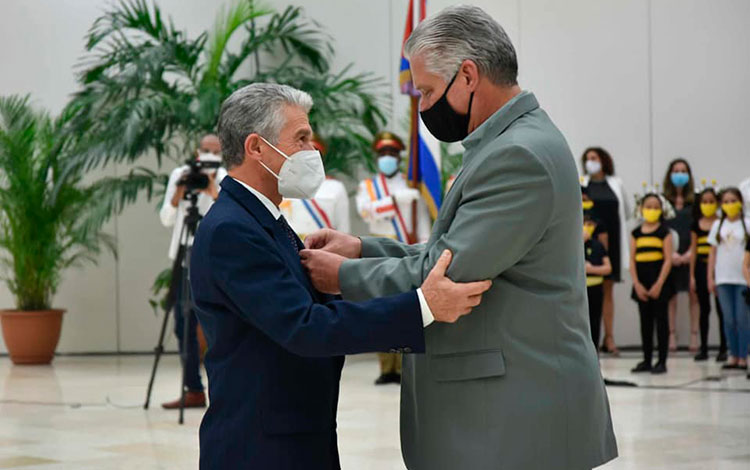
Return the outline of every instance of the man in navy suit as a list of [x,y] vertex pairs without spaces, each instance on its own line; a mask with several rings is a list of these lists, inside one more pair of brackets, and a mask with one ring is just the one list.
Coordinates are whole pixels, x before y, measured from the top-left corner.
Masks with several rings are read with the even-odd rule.
[[448,251],[418,290],[357,304],[315,291],[300,262],[299,251],[304,247],[278,211],[282,197],[305,197],[321,183],[322,167],[311,143],[312,132],[307,115],[313,103],[308,94],[284,85],[258,83],[247,86],[233,93],[222,105],[218,126],[228,178],[223,179],[220,196],[199,227],[193,246],[191,284],[198,317],[210,346],[205,360],[208,376],[210,405],[200,429],[201,469],[340,469],[336,433],[336,414],[339,382],[345,354],[378,351],[424,352],[423,327],[434,321],[453,322],[479,304],[483,292],[490,287],[490,281],[456,284],[444,276],[451,257]]

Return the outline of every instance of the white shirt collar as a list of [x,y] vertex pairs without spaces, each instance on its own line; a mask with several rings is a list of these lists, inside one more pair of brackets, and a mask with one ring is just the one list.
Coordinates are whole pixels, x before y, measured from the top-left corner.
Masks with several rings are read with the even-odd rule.
[[280,218],[281,214],[280,209],[269,199],[264,195],[258,191],[247,184],[235,178],[232,178],[244,187],[259,199],[259,201],[263,204],[273,217],[276,221]]

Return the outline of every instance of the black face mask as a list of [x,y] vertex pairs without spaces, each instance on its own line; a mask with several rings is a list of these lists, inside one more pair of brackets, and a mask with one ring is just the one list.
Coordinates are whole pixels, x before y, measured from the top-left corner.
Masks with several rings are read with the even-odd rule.
[[420,112],[421,118],[428,129],[438,140],[446,142],[455,142],[462,140],[468,136],[468,127],[470,118],[474,92],[471,93],[467,114],[461,114],[455,111],[447,99],[447,93],[458,75],[458,71],[451,80],[441,98],[428,109],[424,111]]

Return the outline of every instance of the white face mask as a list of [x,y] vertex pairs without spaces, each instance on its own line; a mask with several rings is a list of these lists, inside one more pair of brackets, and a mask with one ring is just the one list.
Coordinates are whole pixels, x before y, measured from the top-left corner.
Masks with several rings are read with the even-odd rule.
[[309,199],[313,197],[325,179],[325,172],[320,152],[316,150],[304,150],[296,152],[292,156],[288,156],[261,136],[264,141],[272,148],[286,159],[282,166],[278,175],[272,171],[261,161],[261,165],[278,180],[278,191],[284,198]]
[[601,172],[602,166],[600,162],[599,161],[591,160],[587,160],[585,164],[586,170],[589,175],[595,175]]

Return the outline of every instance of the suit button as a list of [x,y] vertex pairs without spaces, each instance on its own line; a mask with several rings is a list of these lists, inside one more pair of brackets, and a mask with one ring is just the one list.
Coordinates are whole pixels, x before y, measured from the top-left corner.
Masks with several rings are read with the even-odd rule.
[[408,347],[404,347],[406,348],[403,348],[403,352],[408,354],[412,352],[412,349]]

